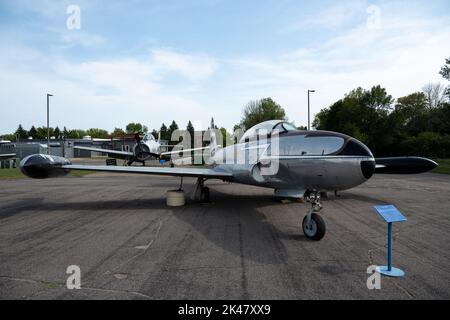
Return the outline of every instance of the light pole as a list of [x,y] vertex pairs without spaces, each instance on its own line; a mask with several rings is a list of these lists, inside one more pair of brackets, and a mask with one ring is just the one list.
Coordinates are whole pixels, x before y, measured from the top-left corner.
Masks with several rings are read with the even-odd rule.
[[314,90],[308,90],[308,132],[310,129],[310,93],[314,93],[316,91]]
[[47,153],[49,156],[50,152],[50,136],[49,119],[49,97],[54,95],[47,93]]

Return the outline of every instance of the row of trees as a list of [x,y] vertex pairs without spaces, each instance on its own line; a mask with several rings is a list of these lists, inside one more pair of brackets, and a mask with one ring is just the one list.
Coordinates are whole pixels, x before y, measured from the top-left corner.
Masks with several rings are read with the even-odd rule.
[[[440,84],[427,84],[422,91],[413,93],[395,100],[385,89],[379,85],[367,90],[360,87],[351,91],[341,99],[330,106],[321,110],[315,117],[313,126],[317,129],[341,132],[357,138],[369,146],[376,156],[417,155],[432,157],[450,157],[450,87],[446,87]],[[247,129],[262,121],[277,119],[288,120],[285,110],[269,97],[259,100],[251,101],[245,106],[240,124],[235,125],[234,129]],[[81,138],[88,135],[94,138],[102,138],[117,137],[137,132],[149,133],[148,127],[139,123],[129,123],[124,130],[120,128],[116,128],[110,133],[104,129],[92,128],[85,131],[80,129],[68,130],[65,126],[62,132],[58,127],[50,129],[50,135],[56,138]],[[37,139],[43,139],[47,137],[47,127],[32,127],[27,132],[20,124],[15,133],[4,137],[9,140],[24,139],[31,137]],[[168,127],[163,123],[159,129],[151,132],[156,139],[160,133],[161,139],[170,141],[173,132],[179,128],[177,122],[173,121]],[[450,81],[450,59],[449,57],[440,72],[444,79]],[[223,146],[234,143],[226,129],[222,127]],[[193,139],[195,130],[190,120],[186,127]],[[298,129],[307,129],[301,125]]]
[[[65,127],[62,131],[58,126],[54,128],[52,127],[49,128],[50,137],[53,137],[57,139],[61,139],[62,137],[71,138],[81,138],[87,135],[100,138],[107,137],[108,133],[106,130],[94,128],[86,130],[77,129],[69,130]],[[3,136],[4,139],[11,140],[16,140],[18,139],[23,140],[31,138],[34,139],[46,139],[48,131],[47,127],[38,127],[32,126],[29,130],[25,130],[20,124],[17,130],[12,134],[8,134]]]
[[[62,131],[58,126],[54,128],[50,126],[49,131],[50,137],[57,139],[68,138],[76,139],[80,139],[86,136],[90,136],[96,138],[106,138],[111,137],[107,130],[96,128],[92,128],[87,130],[77,129],[67,129],[65,126]],[[47,127],[38,127],[32,126],[29,130],[25,130],[22,125],[19,125],[17,130],[12,134],[7,134],[3,136],[4,139],[14,141],[18,139],[22,140],[29,139],[46,139],[48,131]]]
[[[321,110],[316,116],[313,125],[318,129],[336,131],[350,135],[364,142],[378,157],[383,156],[414,155],[433,157],[450,157],[450,90],[439,84],[428,84],[422,90],[394,100],[381,86],[375,86],[369,90],[358,88],[353,90],[329,107]],[[450,57],[439,73],[446,79],[450,81]]]
[[[124,130],[121,128],[115,128],[111,133],[106,130],[97,128],[92,128],[87,130],[77,129],[67,129],[65,126],[62,131],[58,126],[54,128],[50,127],[50,137],[57,139],[67,138],[70,139],[80,139],[86,136],[89,136],[93,138],[104,138],[121,137],[129,134],[140,133],[149,133],[148,127],[139,123],[133,123],[128,124]],[[12,134],[4,135],[3,138],[7,140],[15,141],[18,139],[22,140],[31,139],[47,139],[47,127],[38,127],[32,126],[29,130],[25,130],[22,125],[19,125],[17,130]],[[151,133],[157,139],[160,132],[161,139],[169,141],[171,140],[172,133],[176,130],[180,129],[178,125],[175,121],[173,121],[168,127],[163,123],[159,129],[160,130],[153,129]],[[185,128],[190,134],[193,140],[195,129],[190,120]],[[226,128],[220,128],[224,137],[226,134]],[[172,142],[171,143],[176,144],[176,142]]]

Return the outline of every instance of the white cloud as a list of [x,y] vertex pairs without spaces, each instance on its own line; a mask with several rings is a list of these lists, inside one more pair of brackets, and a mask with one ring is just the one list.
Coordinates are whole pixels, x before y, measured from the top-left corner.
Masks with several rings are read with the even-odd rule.
[[217,64],[215,60],[205,55],[191,55],[183,54],[164,49],[152,49],[153,59],[157,65],[169,71],[177,72],[191,80],[199,80],[207,78],[217,69]]
[[[188,120],[201,119],[198,115],[205,115],[209,112],[200,101],[199,94],[201,87],[197,82],[206,79],[213,74],[216,64],[212,58],[202,55],[179,54],[173,51],[156,49],[146,58],[126,58],[75,63],[58,56],[47,57],[36,52],[35,57],[45,59],[40,61],[49,68],[43,72],[38,68],[28,68],[30,64],[34,66],[39,62],[28,57],[19,64],[3,65],[0,77],[1,95],[2,115],[0,132],[13,131],[20,122],[26,127],[33,125],[42,125],[45,118],[45,93],[50,92],[55,95],[51,100],[51,122],[62,126],[87,128],[92,127],[102,127],[111,130],[116,126],[123,126],[132,121],[140,121],[152,128],[159,128],[162,122],[167,123],[174,119],[178,121],[180,126],[184,127]],[[180,75],[179,85],[168,81],[175,75]],[[19,51],[11,47],[10,52]],[[46,63],[46,59],[51,60],[51,63]],[[8,109],[7,105],[15,105]],[[179,57],[180,61],[175,60]]]
[[282,27],[280,31],[282,33],[298,32],[304,30],[316,30],[318,29],[331,30],[344,27],[355,22],[355,18],[366,16],[366,8],[369,6],[364,2],[358,1],[344,2],[339,0],[338,4],[329,5],[324,7],[323,10],[308,14],[308,17],[288,24]]
[[84,47],[89,47],[102,45],[106,42],[105,38],[99,35],[91,34],[84,32],[80,30],[66,30],[60,33],[60,39],[63,44],[62,47],[68,48],[76,45],[80,45]]
[[312,113],[318,112],[322,108],[330,105],[350,90],[358,86],[367,88],[379,84],[387,88],[388,92],[396,98],[420,90],[426,82],[444,82],[438,73],[450,51],[450,26],[444,18],[431,20],[401,16],[397,16],[397,12],[385,9],[380,30],[368,29],[365,23],[340,34],[315,47],[300,48],[279,56],[275,59],[265,59],[250,57],[230,61],[236,68],[236,90],[257,96],[271,96],[285,106],[290,117],[306,124],[307,115],[306,102],[306,90],[317,89],[312,101]]
[[[165,48],[153,48],[144,56],[130,55],[126,57],[110,55],[115,58],[87,59],[79,63],[70,59],[67,50],[56,50],[54,54],[48,54],[24,45],[13,45],[13,40],[0,44],[0,104],[2,108],[0,123],[0,133],[14,130],[20,122],[26,127],[45,124],[45,95],[47,91],[53,93],[51,122],[62,126],[87,128],[92,126],[112,129],[117,126],[124,126],[131,121],[141,121],[153,129],[174,119],[182,126],[189,120],[207,125],[212,115],[218,124],[230,128],[240,119],[242,107],[250,100],[271,96],[285,108],[289,117],[298,124],[307,124],[306,90],[317,89],[312,98],[312,114],[326,107],[357,86],[369,87],[379,84],[385,87],[396,98],[421,89],[425,83],[444,81],[438,73],[450,51],[450,26],[448,17],[435,17],[428,19],[426,14],[412,13],[390,4],[381,5],[381,29],[367,29],[366,1],[328,8],[313,19],[314,28],[329,32],[328,37],[322,33],[323,42],[314,45],[293,47],[281,54],[258,52],[256,56],[239,51],[234,57],[212,57],[208,55],[183,52]],[[107,41],[104,37],[73,32],[60,33],[60,40],[65,45],[97,46]],[[300,35],[307,25],[313,28],[308,22],[290,30],[284,37]],[[275,39],[271,43],[275,48],[278,43]]]

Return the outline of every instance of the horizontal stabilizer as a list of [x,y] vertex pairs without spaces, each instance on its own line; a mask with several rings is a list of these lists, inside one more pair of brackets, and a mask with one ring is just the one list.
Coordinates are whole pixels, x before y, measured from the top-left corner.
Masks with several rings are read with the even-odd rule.
[[133,156],[133,153],[131,152],[114,150],[110,149],[95,148],[91,147],[74,146],[74,149],[76,149],[94,152],[105,153],[110,157],[114,158],[125,159],[131,156]]
[[439,165],[434,161],[426,158],[418,157],[390,157],[388,158],[376,158],[376,164],[375,173],[394,174],[414,174],[426,172],[432,170]]
[[116,154],[126,156],[132,156],[133,154],[133,152],[126,151],[122,151],[109,149],[96,148],[88,147],[73,146],[74,149],[83,150],[97,152],[112,154]]

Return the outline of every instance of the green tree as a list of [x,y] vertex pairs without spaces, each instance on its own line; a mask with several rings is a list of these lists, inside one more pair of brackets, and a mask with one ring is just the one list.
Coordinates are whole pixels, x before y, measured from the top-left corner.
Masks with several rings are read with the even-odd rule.
[[[445,65],[442,67],[440,73],[444,79],[450,81],[450,57],[447,59],[446,60]],[[450,103],[450,87],[449,85],[446,89],[445,93],[447,97],[447,101],[449,101]]]
[[139,123],[129,123],[126,127],[126,131],[128,134],[132,134],[137,132],[140,133],[147,133],[148,131],[148,127]]
[[29,137],[33,138],[34,139],[38,138],[37,137],[37,131],[34,125],[30,128],[30,129],[28,133]]
[[156,139],[158,139],[158,131],[154,129],[153,128],[152,133],[153,137]]
[[13,141],[17,138],[16,137],[14,134],[6,134],[1,137],[5,140],[12,141]]
[[189,131],[190,138],[191,140],[190,143],[192,147],[194,144],[195,129],[192,124],[190,120],[189,119],[186,129],[188,133]]
[[362,103],[366,105],[372,109],[379,110],[388,110],[392,109],[392,105],[394,101],[391,95],[388,95],[385,88],[383,88],[379,85],[373,87],[368,91],[363,90]]
[[194,135],[195,129],[192,124],[190,120],[189,119],[186,129],[191,135],[192,136]]
[[179,129],[179,128],[176,122],[173,120],[170,126],[169,125],[168,134],[167,132],[169,139],[169,144],[176,144],[179,142],[175,141],[170,141],[172,136],[172,133],[175,131]]
[[431,125],[433,128],[433,130],[442,134],[450,134],[450,103],[443,103],[440,107],[432,111],[430,118]]
[[18,128],[15,132],[14,134],[17,140],[17,137],[22,140],[28,138],[28,132],[24,129],[23,128],[21,124],[19,124]]
[[392,107],[393,100],[392,96],[388,95],[385,89],[379,86],[375,86],[369,90],[365,90],[360,87],[351,91],[340,100],[336,102],[328,108],[322,109],[316,116],[312,125],[318,129],[335,131],[344,133],[354,137],[365,143],[371,148],[374,153],[379,154],[389,153],[393,146],[393,132],[397,130],[398,126],[394,117],[389,117],[389,111]]
[[108,131],[107,131],[103,129],[95,128],[91,128],[86,131],[87,135],[91,136],[91,138],[96,138],[105,139],[109,137]]
[[450,81],[450,57],[447,59],[446,60],[445,64],[441,69],[440,74],[446,79]]
[[429,115],[427,111],[428,104],[427,97],[424,92],[417,92],[397,99],[397,103],[392,116],[397,116],[406,133],[410,135],[415,135],[421,132],[426,130],[428,125],[429,119]]
[[163,140],[170,141],[170,136],[168,132],[168,130],[165,124],[163,123],[160,129],[160,133],[162,141]]
[[245,107],[243,112],[243,116],[241,120],[241,125],[248,129],[257,124],[264,121],[278,119],[283,120],[287,120],[286,114],[284,109],[280,105],[274,102],[270,97],[255,101],[250,101]]
[[241,129],[242,125],[240,124],[235,124],[233,127],[233,132],[234,132]]
[[115,128],[111,134],[114,137],[121,137],[125,135],[126,135],[126,133],[123,129],[119,128]]
[[69,130],[68,133],[67,138],[76,139],[82,139],[83,137],[87,135],[86,131],[81,129],[71,129],[73,130]]
[[227,132],[226,128],[222,127],[218,130],[220,130],[222,137],[222,147],[230,146],[230,145],[234,144],[233,137],[230,133]]
[[[36,133],[37,131],[36,137],[37,139],[46,140],[47,138],[47,131],[48,133],[47,127],[43,126],[41,127],[36,128]],[[51,126],[49,129],[50,138],[54,136],[54,130]]]
[[61,132],[58,126],[56,127],[55,128],[53,134],[53,135],[55,138],[56,139],[60,139],[61,137]]
[[47,128],[45,127],[39,127],[36,129],[37,133],[37,139],[47,139]]
[[176,122],[175,123],[174,119],[169,127],[169,130],[171,133],[174,132],[174,131],[179,129],[179,128]]

